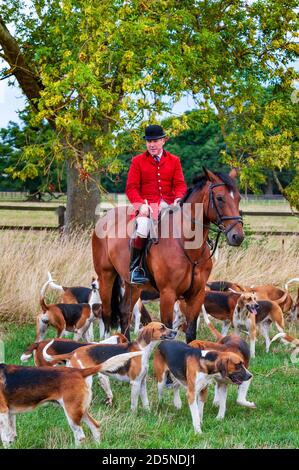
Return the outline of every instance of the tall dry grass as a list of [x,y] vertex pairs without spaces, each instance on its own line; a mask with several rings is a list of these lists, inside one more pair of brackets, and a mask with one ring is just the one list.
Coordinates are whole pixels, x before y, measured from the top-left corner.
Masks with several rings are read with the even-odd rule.
[[[47,271],[50,271],[57,282],[66,286],[82,285],[89,286],[94,271],[92,262],[90,234],[79,234],[71,239],[61,238],[56,234],[49,234],[49,232],[16,232],[0,231],[0,320],[24,323],[33,321],[40,310],[39,305],[39,295],[41,287],[47,279]],[[273,239],[246,242],[244,247],[236,248],[231,248],[224,244],[219,253],[219,259],[215,261],[211,277],[212,279],[231,280],[247,285],[267,283],[273,283],[282,287],[290,278],[299,276],[298,260],[299,256],[299,240],[295,237],[287,237],[283,249],[281,243],[273,243]],[[57,293],[48,291],[46,298],[50,301],[57,301]],[[290,292],[294,293],[297,286],[293,285]]]
[[[50,271],[57,283],[65,286],[90,285],[93,273],[94,275],[91,251],[90,234],[81,234],[70,239],[61,238],[55,233],[43,232],[20,232],[0,231],[0,319],[4,320],[22,322],[32,322],[40,310],[39,303],[39,297],[40,289],[47,279],[47,272]],[[57,293],[49,290],[46,295],[47,300],[55,301],[58,297]]]
[[[210,279],[221,280],[231,280],[247,286],[265,284],[274,284],[283,288],[286,282],[292,278],[299,277],[299,238],[295,236],[287,236],[282,242],[281,238],[272,237],[256,239],[250,237],[243,242],[245,245],[238,248],[233,248],[223,244],[219,252],[219,257],[214,262],[213,268]],[[294,284],[289,284],[289,290],[291,294],[297,291],[298,285]]]

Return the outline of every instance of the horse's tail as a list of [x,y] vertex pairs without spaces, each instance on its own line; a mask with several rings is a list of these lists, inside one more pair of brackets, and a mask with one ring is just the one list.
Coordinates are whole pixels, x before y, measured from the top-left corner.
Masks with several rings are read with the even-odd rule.
[[119,324],[121,316],[120,304],[122,299],[122,282],[121,278],[118,273],[115,279],[112,290],[111,303],[111,327],[113,328],[117,328]]

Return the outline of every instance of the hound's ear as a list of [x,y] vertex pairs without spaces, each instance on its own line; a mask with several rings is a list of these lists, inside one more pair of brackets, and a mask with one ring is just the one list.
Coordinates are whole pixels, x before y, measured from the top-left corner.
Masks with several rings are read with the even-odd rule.
[[225,378],[227,374],[227,360],[223,359],[220,359],[219,362],[219,371],[221,374],[222,378]]
[[211,171],[207,169],[204,167],[203,166],[203,171],[209,181],[213,182],[217,182],[217,178],[215,174]]
[[143,338],[147,345],[148,344],[150,343],[152,339],[153,333],[152,329],[147,327],[144,327],[141,333]]
[[229,175],[232,179],[236,179],[236,178],[238,174],[238,170],[235,168],[234,168],[230,171]]

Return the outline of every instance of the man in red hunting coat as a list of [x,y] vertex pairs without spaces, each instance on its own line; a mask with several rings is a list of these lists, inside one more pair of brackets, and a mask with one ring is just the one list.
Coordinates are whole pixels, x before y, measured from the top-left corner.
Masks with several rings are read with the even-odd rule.
[[187,189],[179,158],[163,149],[166,142],[166,136],[161,126],[155,125],[149,125],[145,130],[144,138],[146,142],[147,151],[134,157],[129,170],[126,187],[126,194],[129,200],[133,205],[136,211],[137,220],[137,227],[131,242],[131,256],[130,263],[131,283],[138,284],[143,284],[149,281],[140,265],[142,254],[150,228],[150,216],[156,220],[161,209],[166,207],[171,204],[177,205]]

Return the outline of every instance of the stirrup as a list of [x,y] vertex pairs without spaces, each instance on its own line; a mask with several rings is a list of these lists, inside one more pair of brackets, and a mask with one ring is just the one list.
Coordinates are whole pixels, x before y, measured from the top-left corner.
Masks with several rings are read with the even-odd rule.
[[146,276],[145,270],[142,267],[138,266],[132,270],[130,277],[130,283],[133,284],[141,284],[141,285],[145,284],[149,282],[149,280]]

